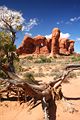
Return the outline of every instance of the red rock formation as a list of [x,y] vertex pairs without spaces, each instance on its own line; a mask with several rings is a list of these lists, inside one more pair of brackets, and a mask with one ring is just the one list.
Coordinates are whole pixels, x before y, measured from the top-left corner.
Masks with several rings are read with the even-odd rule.
[[30,38],[32,37],[26,36],[25,36],[22,42],[22,43],[17,50],[17,53],[20,54],[33,54],[31,53],[35,52],[36,48],[34,44],[34,39]]
[[74,42],[75,44],[74,40],[69,40],[69,45],[68,50],[70,53],[71,55],[74,51]]
[[52,40],[53,39],[49,38],[47,40],[47,47],[50,54],[51,52],[51,46]]
[[65,55],[69,55],[73,53],[74,51],[74,40],[70,40],[66,38],[61,38],[63,39],[59,39],[59,53]]
[[69,43],[69,39],[65,38],[61,38],[60,40],[59,38],[59,53],[65,55],[69,55],[71,53],[68,51]]
[[52,32],[52,37],[51,50],[51,56],[56,56],[54,55],[59,54],[59,43],[60,31],[58,28],[54,28]]
[[60,30],[58,28],[54,28],[52,32],[52,38],[50,39],[46,39],[46,37],[40,35],[33,37],[35,38],[28,37],[30,36],[25,36],[21,44],[17,50],[16,52],[19,54],[49,54],[50,52],[50,56],[56,56],[56,54],[60,54],[69,55],[73,53],[74,51],[74,41],[72,40],[70,40],[66,38],[60,38]]
[[34,39],[34,43],[36,47],[36,49],[35,53],[40,54],[45,54],[49,53],[49,52],[46,45],[47,45],[47,40],[44,36],[38,35],[39,36],[35,36]]

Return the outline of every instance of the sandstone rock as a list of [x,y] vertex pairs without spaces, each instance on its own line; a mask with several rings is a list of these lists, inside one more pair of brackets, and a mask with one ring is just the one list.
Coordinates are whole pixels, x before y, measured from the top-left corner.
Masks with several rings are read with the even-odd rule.
[[33,54],[31,53],[35,52],[36,48],[34,44],[34,39],[33,39],[29,36],[25,36],[22,42],[22,43],[17,50],[17,53],[20,54]]
[[59,54],[59,43],[60,31],[58,28],[54,28],[52,31],[52,37],[51,50],[51,56],[56,56],[54,55]]
[[60,54],[69,55],[73,53],[74,51],[74,40],[70,40],[66,38],[61,38],[63,39],[59,39],[59,52]]
[[35,36],[34,39],[34,43],[36,47],[36,49],[35,53],[40,54],[44,53],[43,54],[47,53],[45,54],[49,53],[47,47],[47,41],[46,37],[39,35],[37,36]]
[[29,36],[25,36],[21,44],[17,50],[16,51],[19,55],[24,54],[49,54],[50,52],[50,56],[55,57],[59,54],[68,55],[72,54],[74,51],[74,40],[70,40],[66,38],[60,38],[60,30],[58,28],[54,28],[52,31],[52,38],[48,39],[45,37],[40,35],[36,36],[33,38],[32,38]]
[[65,55],[69,55],[71,53],[68,51],[69,43],[69,39],[65,38],[61,38],[60,40],[59,38],[59,53]]
[[70,53],[71,55],[74,51],[74,42],[75,44],[74,40],[69,40],[69,45],[68,50]]
[[51,52],[51,47],[52,39],[48,38],[47,41],[47,47],[50,54]]

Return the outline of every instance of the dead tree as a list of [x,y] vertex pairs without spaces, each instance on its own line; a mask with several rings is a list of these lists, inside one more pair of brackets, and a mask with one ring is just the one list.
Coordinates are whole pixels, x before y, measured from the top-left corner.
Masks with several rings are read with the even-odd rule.
[[[9,73],[7,74],[11,77],[8,79],[0,79],[0,82],[6,86],[0,90],[0,96],[3,96],[3,93],[6,92],[7,94],[8,99],[11,96],[9,95],[12,91],[13,92],[15,93],[15,97],[16,95],[19,101],[20,99],[20,97],[24,97],[25,101],[26,99],[26,97],[29,96],[32,98],[30,103],[34,102],[34,106],[33,107],[36,105],[39,100],[40,100],[42,104],[42,108],[44,112],[44,114],[45,120],[56,120],[56,111],[57,107],[56,104],[56,100],[60,100],[64,99],[65,101],[65,99],[62,92],[62,86],[61,86],[63,82],[70,72],[77,69],[78,68],[79,70],[80,66],[80,65],[68,65],[64,70],[63,75],[61,77],[54,81],[52,81],[47,84],[35,85],[30,84],[20,78],[14,73],[7,72]],[[73,110],[75,110],[74,108]]]

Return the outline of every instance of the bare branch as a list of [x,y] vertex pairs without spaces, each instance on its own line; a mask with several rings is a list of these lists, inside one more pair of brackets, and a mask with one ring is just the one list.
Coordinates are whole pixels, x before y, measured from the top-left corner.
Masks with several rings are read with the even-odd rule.
[[71,65],[67,65],[65,68],[65,70],[72,68],[76,68],[79,69],[80,68],[80,64],[70,64]]
[[[73,65],[73,69],[70,69],[70,70],[66,71],[66,69],[67,67],[65,68],[65,71],[63,72],[63,75],[55,81],[53,81],[49,83],[50,84],[50,86],[53,86],[54,88],[56,88],[63,83],[62,83],[66,78],[69,75],[70,72],[72,72],[73,70],[78,70],[78,68],[77,69],[75,65]],[[69,66],[69,68],[72,68],[72,65],[71,66]],[[75,66],[75,69],[74,66]],[[78,67],[80,67],[78,66]]]

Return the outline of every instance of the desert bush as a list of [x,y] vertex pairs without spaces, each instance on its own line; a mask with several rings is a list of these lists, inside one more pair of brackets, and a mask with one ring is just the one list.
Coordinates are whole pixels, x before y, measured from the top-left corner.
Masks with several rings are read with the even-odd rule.
[[49,76],[53,76],[54,77],[54,81],[55,80],[61,76],[62,74],[59,69],[55,68],[57,69],[52,69],[52,70],[49,75]]
[[38,70],[38,72],[33,75],[36,77],[44,77],[46,75],[44,75],[42,67],[39,67]]
[[37,72],[39,73],[34,73],[34,76],[37,77],[45,77],[45,74],[43,73],[41,73]]
[[75,57],[77,56],[72,56],[71,58],[72,62],[80,61],[80,56]]
[[18,72],[22,72],[23,70],[22,66],[21,66],[20,62],[15,60],[14,63],[15,71]]
[[33,56],[27,56],[27,60],[33,60]]
[[54,81],[55,80],[61,76],[61,73],[59,72],[54,72],[49,75],[54,77]]
[[68,78],[76,78],[77,76],[75,72],[71,72],[67,77]]
[[80,70],[76,72],[76,76],[80,76]]
[[30,84],[38,84],[38,81],[36,81],[32,73],[28,72],[26,72],[23,77],[25,81],[29,83]]
[[35,63],[51,63],[52,61],[52,59],[50,58],[45,57],[47,56],[40,56],[36,61],[35,59]]
[[0,78],[4,78],[4,79],[8,77],[1,69],[0,71]]

